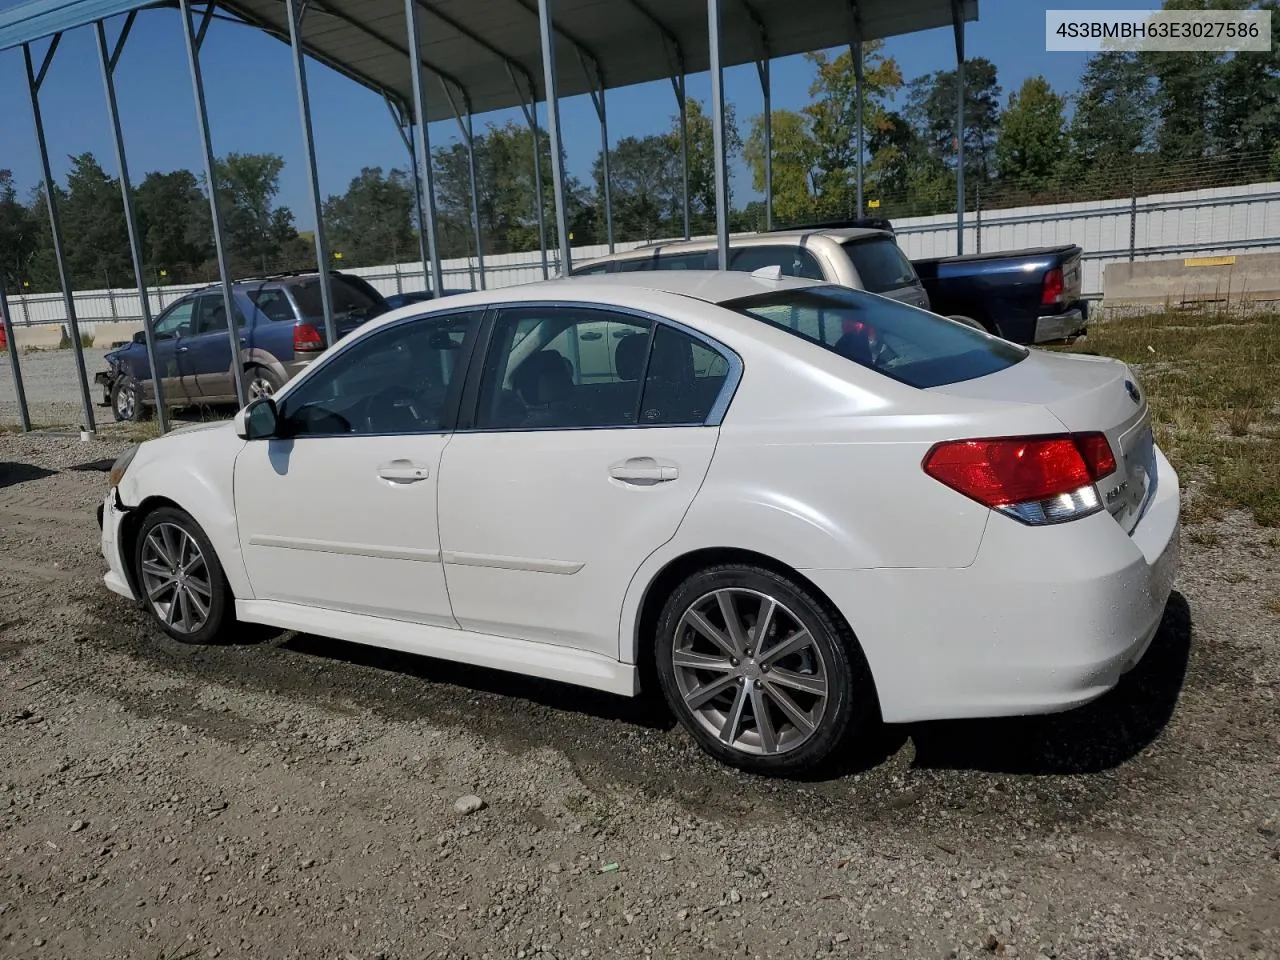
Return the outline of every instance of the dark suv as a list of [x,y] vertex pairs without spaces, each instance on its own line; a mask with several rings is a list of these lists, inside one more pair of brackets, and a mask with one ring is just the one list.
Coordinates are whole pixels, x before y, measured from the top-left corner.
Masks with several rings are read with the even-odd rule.
[[[321,301],[319,274],[314,271],[240,280],[232,286],[241,357],[250,398],[271,394],[327,348]],[[165,309],[153,322],[156,359],[167,407],[237,402],[223,291],[219,284],[192,292]],[[106,355],[108,369],[94,376],[103,391],[103,404],[111,406],[117,420],[138,420],[150,415],[155,406],[155,390],[142,331],[128,345]],[[333,272],[330,276],[337,333],[341,337],[389,308],[387,301],[368,282],[355,275]]]

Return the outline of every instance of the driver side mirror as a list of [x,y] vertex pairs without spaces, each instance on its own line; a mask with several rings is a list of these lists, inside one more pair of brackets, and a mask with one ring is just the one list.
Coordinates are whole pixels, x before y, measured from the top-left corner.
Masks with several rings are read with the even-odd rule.
[[234,426],[237,436],[245,440],[267,439],[277,436],[279,424],[279,413],[273,397],[257,397],[238,412],[235,417]]

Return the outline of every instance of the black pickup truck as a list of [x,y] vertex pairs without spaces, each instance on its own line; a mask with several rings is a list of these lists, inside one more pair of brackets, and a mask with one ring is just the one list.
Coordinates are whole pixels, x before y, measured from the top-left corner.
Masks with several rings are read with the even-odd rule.
[[1074,338],[1086,333],[1088,304],[1081,297],[1081,247],[1074,245],[1057,246],[917,260],[911,262],[928,294],[931,311],[984,328],[1009,340],[1027,345]]

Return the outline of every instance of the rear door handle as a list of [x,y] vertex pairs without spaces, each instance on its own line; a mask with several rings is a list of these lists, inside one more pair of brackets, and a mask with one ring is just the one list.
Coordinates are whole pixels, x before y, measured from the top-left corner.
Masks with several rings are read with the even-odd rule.
[[411,484],[427,479],[429,475],[429,469],[426,465],[415,463],[406,459],[398,459],[380,465],[377,469],[378,476],[393,483],[400,484]]
[[609,475],[614,479],[627,483],[638,485],[649,485],[676,480],[678,476],[678,468],[676,464],[666,461],[660,461],[651,457],[633,457],[610,466]]

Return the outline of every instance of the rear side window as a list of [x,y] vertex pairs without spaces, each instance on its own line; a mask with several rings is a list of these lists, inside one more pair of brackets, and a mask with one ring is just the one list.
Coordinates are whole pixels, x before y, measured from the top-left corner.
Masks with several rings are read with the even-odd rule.
[[608,262],[587,267],[577,268],[572,271],[572,276],[600,275],[608,272],[610,265]]
[[842,246],[849,256],[858,274],[864,289],[873,293],[881,293],[919,283],[913,267],[892,238],[886,237],[872,237],[847,241]]
[[249,292],[249,297],[263,314],[271,321],[291,321],[295,319],[293,307],[283,290],[278,288],[261,288]]
[[825,285],[781,290],[724,303],[724,307],[769,324],[898,381],[922,389],[974,379],[1005,369],[1028,356],[1025,349],[939,316],[889,299],[835,285]]
[[699,252],[695,253],[676,253],[659,255],[657,259],[657,269],[664,270],[695,270],[714,269],[714,255],[706,252]]
[[818,280],[826,279],[816,258],[808,251],[797,245],[768,245],[742,248],[731,253],[731,269],[735,271],[750,272],[769,266],[779,266],[783,275]]

